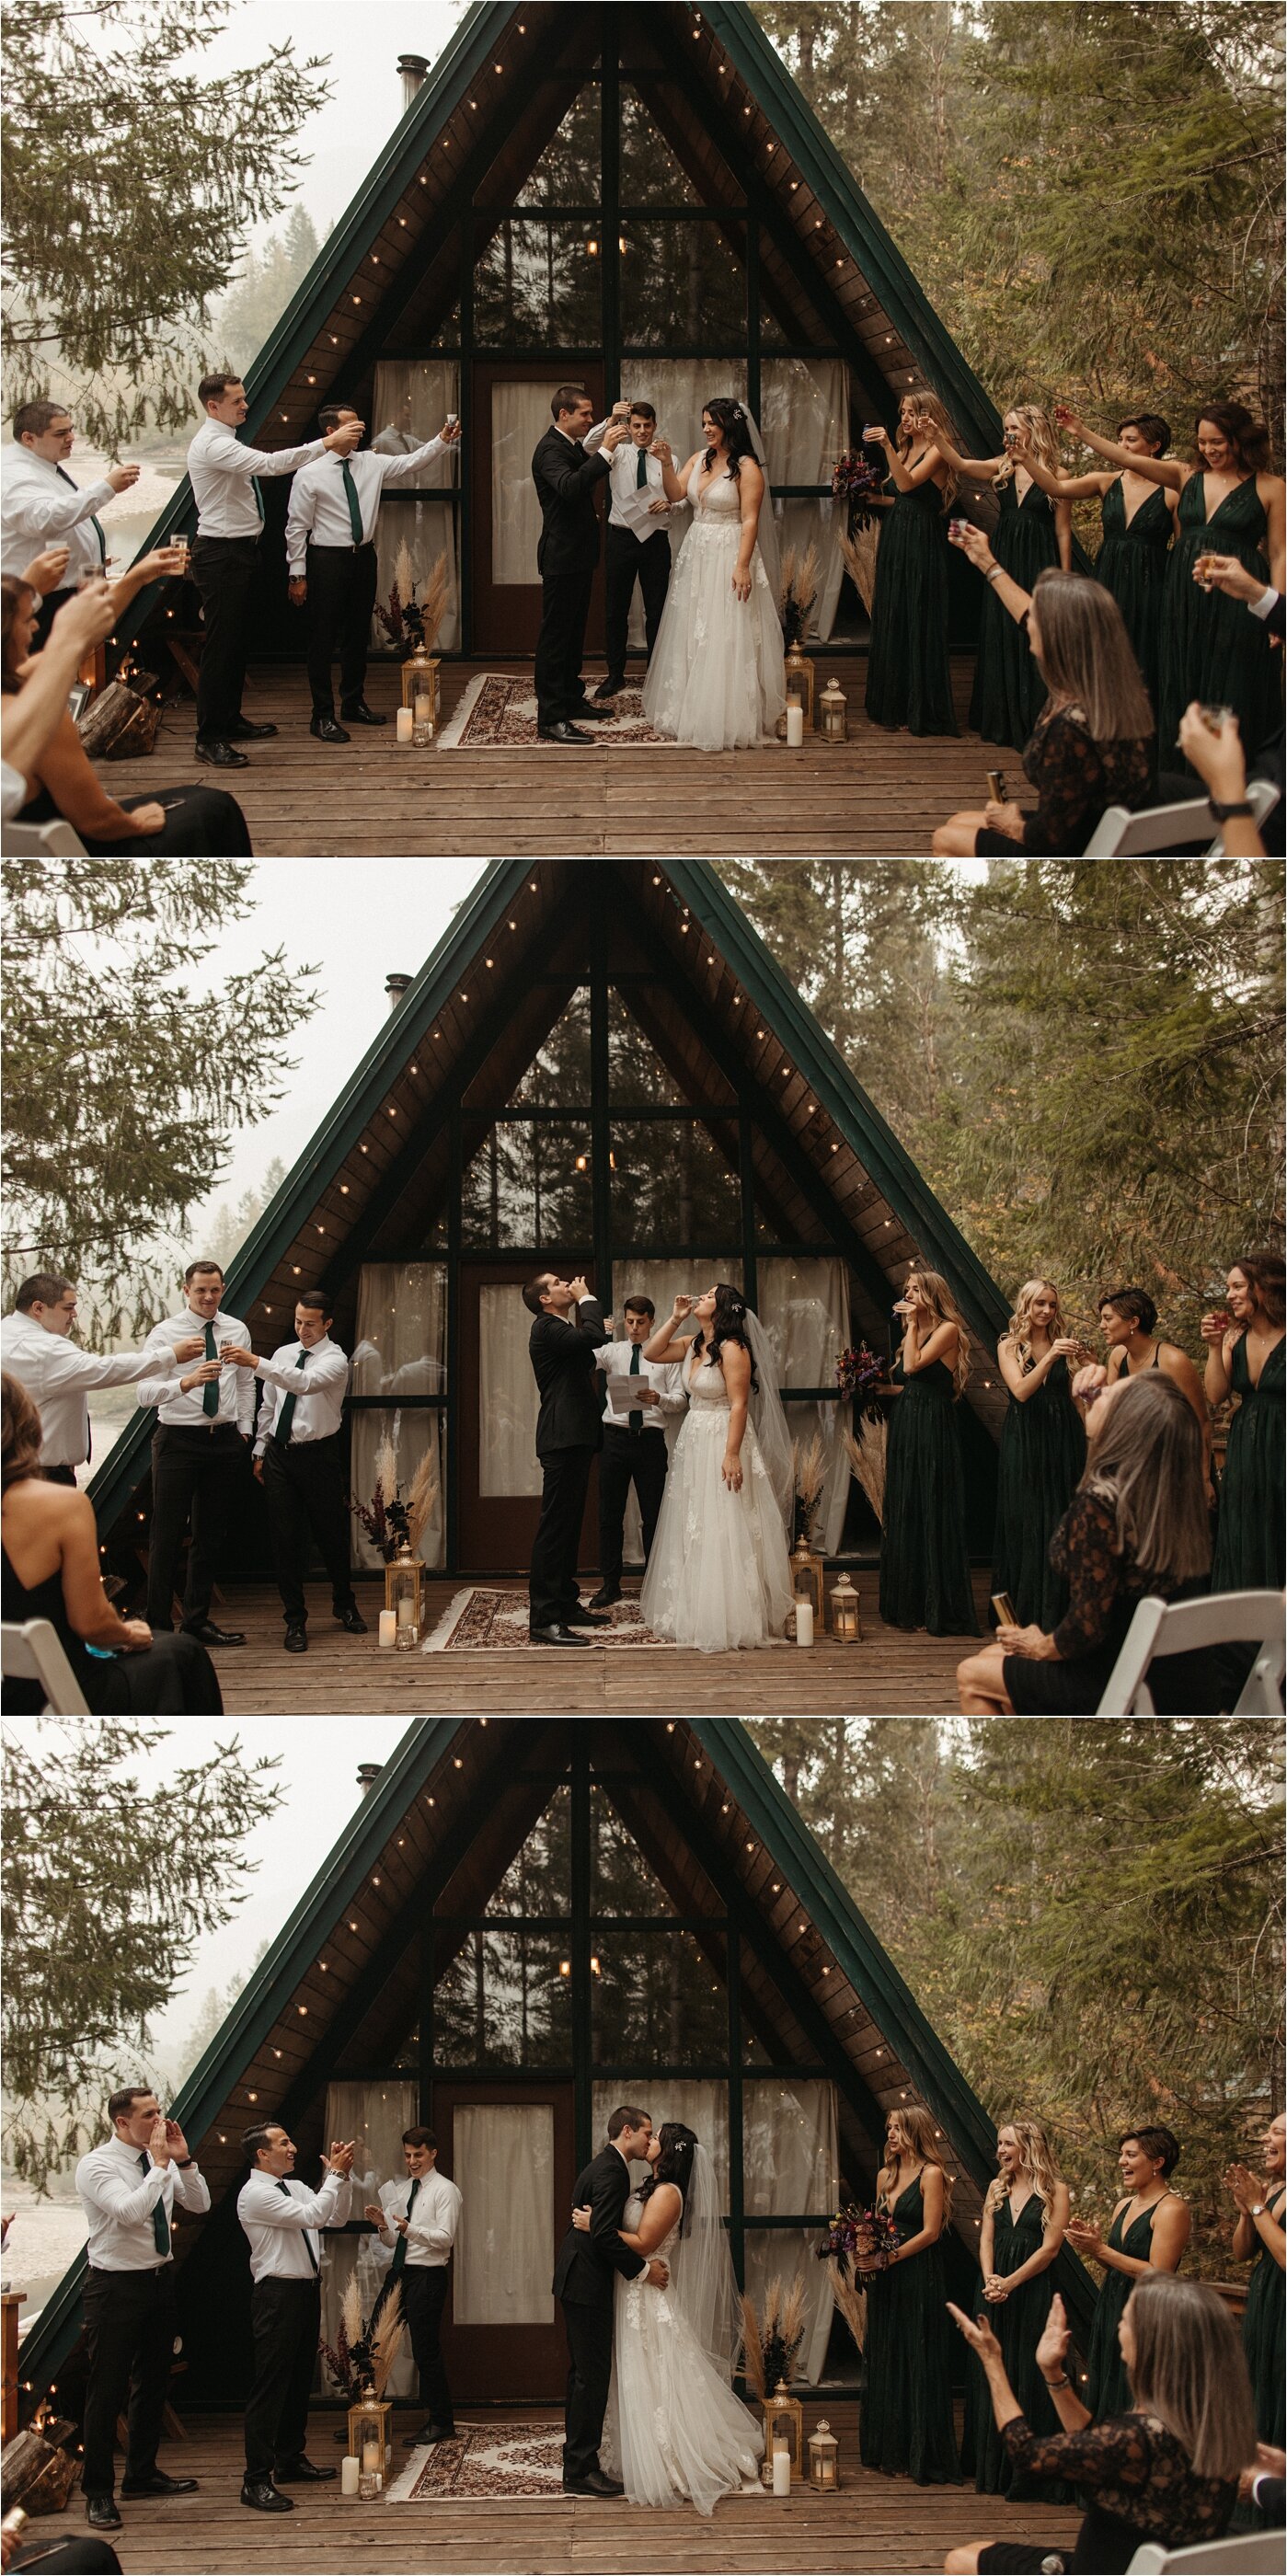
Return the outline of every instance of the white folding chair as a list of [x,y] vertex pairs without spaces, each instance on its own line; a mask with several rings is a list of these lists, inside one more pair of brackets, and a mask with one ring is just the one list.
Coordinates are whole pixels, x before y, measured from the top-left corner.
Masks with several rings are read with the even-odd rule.
[[1144,2543],[1133,2555],[1127,2576],[1280,2576],[1285,2558],[1282,2531],[1244,2533],[1218,2541],[1202,2543],[1172,2551],[1157,2543]]
[[[1108,857],[1142,855],[1199,841],[1214,822],[1206,795],[1190,800],[1133,813],[1121,806],[1108,807],[1086,848],[1085,856]],[[1248,782],[1247,795],[1258,831],[1278,802],[1278,791],[1270,781],[1259,779]],[[1223,856],[1223,837],[1218,830],[1204,855]]]
[[6,821],[0,828],[0,855],[8,857],[87,856],[85,846],[70,825],[59,818],[40,826]]
[[0,1668],[5,1679],[36,1681],[45,1695],[45,1714],[60,1716],[86,1716],[90,1713],[75,1681],[63,1647],[51,1622],[39,1619],[20,1624],[6,1622],[0,1625]]
[[1287,1647],[1285,1637],[1284,1595],[1270,1590],[1217,1594],[1170,1604],[1153,1595],[1140,1601],[1096,1713],[1102,1715],[1155,1714],[1146,1676],[1154,1659],[1198,1648],[1255,1644],[1257,1654],[1233,1708],[1221,1714],[1261,1714],[1282,1716]]

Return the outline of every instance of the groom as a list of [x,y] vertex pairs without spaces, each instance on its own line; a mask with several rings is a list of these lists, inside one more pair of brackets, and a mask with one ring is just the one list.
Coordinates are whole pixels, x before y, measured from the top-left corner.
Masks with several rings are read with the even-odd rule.
[[625,2245],[619,2232],[630,2189],[629,2160],[643,2160],[652,2132],[651,2116],[629,2105],[614,2110],[607,2126],[607,2142],[578,2177],[573,2192],[573,2207],[591,2206],[589,2233],[569,2227],[559,2253],[552,2286],[563,2307],[570,2361],[566,2400],[562,2482],[564,2492],[601,2497],[619,2497],[625,2490],[601,2470],[598,2459],[612,2366],[614,2274],[665,2288],[669,2275],[665,2262],[643,2257]]
[[611,714],[609,708],[591,705],[584,696],[581,673],[585,628],[599,551],[599,523],[594,499],[599,485],[610,472],[616,448],[629,437],[628,422],[618,418],[609,425],[597,452],[588,456],[582,442],[594,419],[592,403],[582,387],[568,383],[559,387],[551,400],[552,425],[535,448],[531,470],[543,522],[537,558],[542,584],[542,615],[534,663],[539,739],[566,744],[588,743],[593,738],[570,719],[601,720]]
[[592,1642],[578,1631],[612,1625],[609,1615],[581,1607],[576,1576],[580,1534],[593,1458],[601,1444],[600,1400],[596,1390],[597,1351],[607,1337],[602,1308],[581,1276],[567,1281],[548,1271],[530,1280],[521,1293],[534,1319],[529,1336],[529,1352],[540,1398],[535,1447],[542,1472],[541,1512],[529,1565],[529,1637],[535,1644],[580,1647]]

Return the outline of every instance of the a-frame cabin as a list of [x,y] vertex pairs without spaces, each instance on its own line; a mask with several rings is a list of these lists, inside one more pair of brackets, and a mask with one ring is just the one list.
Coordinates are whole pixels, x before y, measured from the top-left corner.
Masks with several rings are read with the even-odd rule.
[[[916,1257],[948,1276],[975,1345],[973,1369],[961,1408],[972,1553],[986,1562],[992,1542],[996,1448],[1006,1397],[993,1360],[1008,1304],[709,862],[494,862],[391,1015],[231,1266],[224,1300],[262,1350],[292,1338],[295,1297],[318,1286],[334,1298],[336,1337],[352,1355],[350,1491],[369,1497],[380,1438],[394,1436],[404,1491],[432,1445],[440,1504],[423,1552],[428,1564],[478,1575],[526,1566],[540,1496],[522,1284],[538,1267],[585,1273],[615,1311],[632,1289],[662,1301],[719,1276],[740,1283],[774,1337],[793,1431],[823,1437],[830,1463],[821,1535],[831,1556],[873,1554],[879,1529],[847,1469],[835,1362],[861,1336],[883,1357],[897,1347],[893,1304]],[[151,1414],[136,1414],[91,1486],[102,1538],[123,1572],[146,1539]],[[257,1488],[248,1498],[230,1571],[263,1575],[269,1562]],[[582,1563],[596,1562],[593,1495]]]
[[[531,651],[540,603],[535,571],[536,510],[527,467],[555,385],[570,374],[606,406],[621,393],[646,395],[682,457],[698,445],[703,400],[734,392],[762,422],[784,544],[820,546],[819,643],[850,647],[867,632],[860,601],[844,584],[832,466],[867,421],[896,425],[899,394],[921,381],[942,395],[968,454],[996,453],[1001,427],[994,407],[744,0],[479,0],[433,65],[404,56],[398,71],[410,97],[395,131],[247,375],[249,439],[271,449],[314,437],[319,404],[352,402],[377,440],[419,444],[454,410],[463,423],[459,467],[439,458],[423,490],[389,495],[380,527],[377,641],[403,544],[417,580],[445,552],[454,594],[442,648],[475,657]],[[267,483],[268,537],[253,615],[257,654],[302,658],[301,621],[286,606],[283,530],[287,485]],[[953,561],[953,620],[963,642],[973,637],[978,585]],[[150,536],[150,544],[193,524],[186,478]],[[153,591],[134,604],[122,640],[149,617],[183,614]],[[596,597],[587,643],[599,650],[601,607]]]
[[[421,1722],[401,1741],[174,2105],[213,2192],[210,2217],[178,2228],[186,2408],[237,2405],[248,2383],[248,2267],[235,2212],[244,2129],[272,2117],[290,2129],[306,2179],[331,2135],[357,2138],[360,2201],[401,2169],[400,2131],[429,2121],[466,2200],[446,2348],[462,2400],[559,2397],[565,2357],[549,2280],[576,2169],[619,2099],[691,2123],[716,2157],[735,2267],[747,2287],[800,2271],[812,2306],[806,2372],[825,2370],[831,2307],[815,2244],[839,2198],[871,2199],[887,2114],[912,2101],[931,2111],[955,2182],[948,2264],[953,2295],[969,2297],[984,2190],[994,2171],[994,2126],[739,1720],[543,1721],[475,1718]],[[78,2260],[41,2313],[23,2350],[32,2403],[62,2373],[79,2331],[82,2265]],[[361,2220],[326,2238],[325,2316],[331,2322],[364,2240]],[[1055,2270],[1083,2345],[1094,2296],[1082,2265],[1065,2250]]]

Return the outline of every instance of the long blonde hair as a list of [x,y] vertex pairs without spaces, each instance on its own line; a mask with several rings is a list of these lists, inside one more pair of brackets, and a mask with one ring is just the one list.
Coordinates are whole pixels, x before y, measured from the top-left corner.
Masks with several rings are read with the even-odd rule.
[[1134,2409],[1159,2419],[1176,2438],[1195,2477],[1231,2483],[1255,2456],[1254,2402],[1240,2333],[1218,2292],[1209,2284],[1152,2270],[1136,2278],[1129,2302],[1136,2354],[1129,2373]]
[[[902,406],[910,402],[915,412],[927,418],[944,434],[953,448],[959,450],[960,435],[942,399],[929,386],[913,386],[901,399],[898,447],[905,455],[910,453],[912,442],[911,433],[904,427]],[[946,479],[941,487],[944,507],[949,508],[959,488],[959,477],[944,455],[943,462],[947,468]]]
[[[1052,2213],[1055,2188],[1062,2180],[1055,2152],[1044,2127],[1038,2121],[1014,2119],[1000,2125],[1010,2128],[1019,2144],[1023,2170],[1027,2172],[1048,2220]],[[985,2199],[985,2209],[994,2212],[1009,2195],[1011,2185],[1004,2175],[999,2174],[989,2186]]]
[[[900,2107],[892,2116],[897,2118],[910,2150],[920,2163],[936,2165],[943,2174],[943,2207],[944,2225],[950,2223],[954,2176],[948,2171],[943,2150],[944,2143],[942,2133],[936,2126],[931,2114],[923,2105],[910,2103]],[[891,2161],[889,2145],[886,2140],[884,2170],[893,2173],[897,2168],[897,2158]]]
[[[1043,407],[1029,403],[1009,405],[1005,416],[1017,419],[1028,431],[1032,448],[1039,459],[1053,475],[1060,474],[1062,461],[1058,434],[1050,416]],[[994,488],[1012,479],[1020,459],[1008,448],[994,478]]]
[[1057,1288],[1051,1279],[1038,1276],[1024,1282],[1016,1298],[1015,1309],[1009,1321],[1006,1338],[1013,1342],[1025,1372],[1031,1363],[1032,1304],[1037,1294],[1044,1289],[1054,1297],[1055,1312],[1048,1329],[1050,1340],[1068,1336],[1068,1326],[1063,1316]]
[[907,1285],[914,1280],[923,1291],[937,1323],[955,1324],[958,1335],[956,1354],[952,1367],[955,1397],[959,1400],[969,1377],[972,1359],[972,1347],[964,1322],[947,1281],[943,1275],[933,1270],[914,1263],[909,1270]]

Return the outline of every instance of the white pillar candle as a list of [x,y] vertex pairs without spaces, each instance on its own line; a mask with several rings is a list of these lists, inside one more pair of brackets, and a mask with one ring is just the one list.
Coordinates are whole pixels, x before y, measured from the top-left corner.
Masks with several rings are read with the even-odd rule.
[[801,1597],[797,1597],[795,1602],[796,1624],[796,1641],[799,1647],[812,1647],[814,1643],[814,1607],[812,1602]]
[[413,737],[413,710],[408,707],[399,707],[396,713],[396,740],[399,745],[411,745]]
[[803,706],[798,702],[789,699],[786,712],[786,736],[787,746],[791,748],[799,748],[803,746],[804,730]]
[[381,1649],[391,1649],[395,1646],[396,1628],[396,1615],[394,1611],[385,1609],[379,1612],[379,1645]]
[[355,2456],[349,2455],[344,2457],[341,2463],[341,2494],[347,2497],[357,2496],[359,2489],[359,2462]]
[[775,2497],[789,2496],[791,2483],[791,2463],[789,2449],[785,2443],[775,2443],[773,2453],[773,2492]]
[[415,700],[414,719],[416,725],[432,731],[434,715],[433,698],[428,695],[418,695]]
[[396,1617],[398,1626],[411,1626],[413,1621],[413,1597],[408,1593],[401,1593],[398,1598]]

